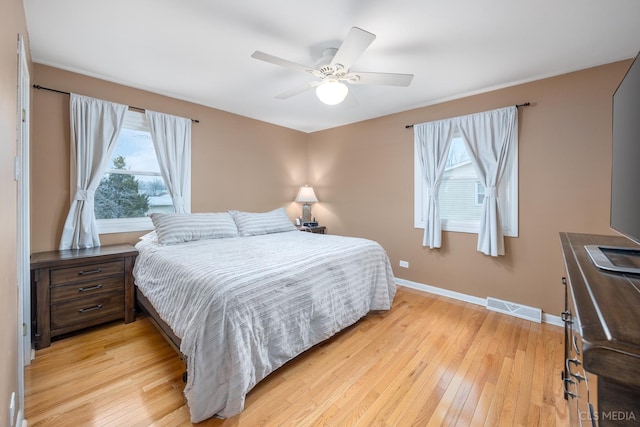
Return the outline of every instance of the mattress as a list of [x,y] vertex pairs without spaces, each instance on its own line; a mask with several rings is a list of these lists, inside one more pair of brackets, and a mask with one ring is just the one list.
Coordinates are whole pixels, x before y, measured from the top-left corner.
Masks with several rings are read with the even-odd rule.
[[227,418],[243,411],[246,394],[263,378],[299,354],[356,322],[372,310],[389,310],[396,291],[392,269],[386,253],[378,243],[366,239],[292,231],[257,236],[203,240],[172,245],[161,245],[154,239],[141,240],[136,246],[139,252],[134,268],[135,283],[159,314],[181,340],[180,349],[186,358],[188,377],[184,392],[190,409],[192,423],[215,416]]

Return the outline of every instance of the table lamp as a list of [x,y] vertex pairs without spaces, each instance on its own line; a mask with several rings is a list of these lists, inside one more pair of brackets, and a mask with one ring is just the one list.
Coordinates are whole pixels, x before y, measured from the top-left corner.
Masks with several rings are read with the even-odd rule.
[[312,218],[311,213],[311,204],[319,201],[316,196],[312,187],[306,185],[303,187],[301,187],[295,199],[295,202],[303,203],[302,218],[303,224],[306,223],[311,222]]

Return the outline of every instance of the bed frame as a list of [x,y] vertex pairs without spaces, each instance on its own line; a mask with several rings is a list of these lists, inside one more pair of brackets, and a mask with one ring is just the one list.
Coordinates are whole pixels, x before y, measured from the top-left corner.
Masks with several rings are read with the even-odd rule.
[[146,297],[142,293],[136,285],[135,290],[136,304],[139,309],[147,315],[151,322],[160,332],[163,336],[184,361],[186,361],[186,357],[180,352],[180,348],[181,340],[174,333],[166,322],[160,318],[158,313]]
[[185,364],[185,370],[182,375],[182,381],[186,384],[188,375],[186,368],[186,356],[180,352],[181,339],[177,337],[169,326],[161,317],[146,297],[142,293],[136,285],[135,290],[136,307],[146,314],[149,319],[180,357]]

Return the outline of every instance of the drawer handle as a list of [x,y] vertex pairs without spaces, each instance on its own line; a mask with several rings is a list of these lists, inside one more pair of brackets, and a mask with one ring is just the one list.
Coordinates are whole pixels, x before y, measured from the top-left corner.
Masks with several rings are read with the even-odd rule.
[[573,338],[573,345],[575,353],[579,356],[581,355],[581,353],[578,347],[578,339],[576,335],[574,335]]
[[[570,377],[576,378],[575,379],[579,382],[580,382],[586,379],[583,375],[575,373],[574,374],[571,370],[570,364],[573,363],[577,366],[581,365],[581,364],[580,360],[576,359],[571,359],[567,358],[565,363],[566,371],[569,373]],[[569,381],[567,382],[576,383],[570,378],[564,378],[564,381]]]
[[77,311],[80,313],[84,313],[101,309],[103,306],[102,304],[98,304],[98,305],[92,307],[80,309]]
[[78,292],[81,292],[79,293],[95,290],[100,289],[104,286],[102,284],[98,284],[98,285],[90,287],[84,288],[85,287],[78,288]]
[[563,381],[563,390],[566,396],[568,396],[574,399],[578,397],[577,393],[572,392],[568,390],[567,384],[575,384],[575,383],[572,379],[568,378],[564,378]]
[[570,372],[570,375],[577,380],[579,381],[577,382],[581,382],[585,380],[585,377],[581,375],[576,373]]
[[567,369],[569,367],[569,363],[572,363],[576,365],[577,366],[581,365],[581,361],[580,360],[576,358],[574,358],[568,359],[570,358],[566,359],[566,365]]
[[98,268],[98,269],[86,271],[79,271],[78,274],[82,276],[85,275],[87,275],[100,273],[104,270],[102,268]]

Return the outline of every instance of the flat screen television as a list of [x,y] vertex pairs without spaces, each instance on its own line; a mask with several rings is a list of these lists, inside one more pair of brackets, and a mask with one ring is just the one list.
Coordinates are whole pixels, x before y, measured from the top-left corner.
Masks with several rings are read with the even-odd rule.
[[[640,53],[633,62],[613,96],[612,168],[610,223],[611,228],[623,235],[640,244],[640,58]],[[640,250],[597,246],[587,248],[589,254],[598,267],[609,270],[640,274]]]

